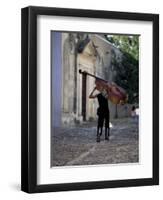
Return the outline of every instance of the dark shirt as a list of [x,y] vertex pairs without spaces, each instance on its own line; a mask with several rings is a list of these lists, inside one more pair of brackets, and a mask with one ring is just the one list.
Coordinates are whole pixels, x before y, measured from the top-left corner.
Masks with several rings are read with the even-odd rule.
[[107,99],[100,93],[97,95],[99,106],[97,113],[99,115],[100,114],[104,114],[109,112],[108,99]]

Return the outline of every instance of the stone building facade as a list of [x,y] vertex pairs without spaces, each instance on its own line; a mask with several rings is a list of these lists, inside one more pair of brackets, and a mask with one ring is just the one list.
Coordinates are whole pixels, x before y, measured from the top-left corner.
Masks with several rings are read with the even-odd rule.
[[[110,82],[115,81],[116,71],[112,63],[112,58],[113,54],[120,58],[122,53],[114,46],[106,40],[104,36],[97,34],[71,33],[58,33],[57,32],[58,36],[56,36],[56,32],[52,32],[52,47],[53,45],[53,41],[57,41],[52,48],[52,118],[54,126],[67,125],[77,123],[81,123],[84,121],[96,120],[97,118],[96,112],[98,105],[97,99],[89,99],[89,95],[93,89],[95,85],[95,78],[88,76],[85,78],[79,73],[79,69],[86,71],[92,74],[102,78]],[[129,115],[130,105],[116,106],[109,102],[110,112],[110,117],[114,119],[116,112],[116,108],[118,113],[118,117],[125,117]],[[59,55],[58,55],[56,43],[58,44],[58,38],[59,38],[61,47]],[[60,73],[56,72],[60,66]],[[57,89],[56,85],[60,85]],[[55,115],[60,119],[56,119]],[[54,63],[58,60],[57,64]]]

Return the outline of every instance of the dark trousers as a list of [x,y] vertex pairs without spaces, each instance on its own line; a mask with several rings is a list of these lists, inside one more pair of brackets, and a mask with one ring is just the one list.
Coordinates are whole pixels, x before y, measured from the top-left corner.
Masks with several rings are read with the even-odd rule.
[[98,113],[98,118],[97,133],[97,142],[101,141],[100,140],[100,136],[102,135],[103,127],[105,124],[105,139],[108,140],[109,138],[110,133],[110,129],[109,125],[110,117],[109,112],[105,112],[107,113]]

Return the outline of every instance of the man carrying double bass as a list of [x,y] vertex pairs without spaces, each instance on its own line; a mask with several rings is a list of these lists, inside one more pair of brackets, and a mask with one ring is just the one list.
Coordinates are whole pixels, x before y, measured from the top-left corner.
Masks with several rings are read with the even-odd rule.
[[[104,89],[100,81],[96,79],[96,86],[93,90],[89,96],[89,98],[93,98],[91,99],[97,98],[98,100],[99,106],[97,110],[98,119],[97,132],[97,137],[96,141],[99,142],[100,142],[100,137],[102,134],[103,126],[105,122],[105,140],[109,140],[110,130],[109,123],[110,119],[110,115],[108,101],[108,95]],[[98,94],[94,94],[95,90],[98,90],[99,92]]]
[[[108,100],[110,100],[113,104],[118,105],[125,105],[123,104],[127,103],[128,97],[128,95],[124,89],[120,87],[115,83],[114,82],[110,83],[107,81],[94,75],[80,69],[79,72],[81,74],[86,75],[84,76],[88,75],[95,78],[95,83],[96,87],[93,90],[89,96],[89,98],[93,98],[91,99],[97,98],[98,100],[99,106],[97,110],[98,119],[97,134],[97,142],[100,142],[100,137],[102,134],[103,125],[105,122],[105,140],[109,140],[110,133],[110,129],[109,125],[110,115],[108,103]],[[99,91],[99,94],[94,94],[95,90]]]

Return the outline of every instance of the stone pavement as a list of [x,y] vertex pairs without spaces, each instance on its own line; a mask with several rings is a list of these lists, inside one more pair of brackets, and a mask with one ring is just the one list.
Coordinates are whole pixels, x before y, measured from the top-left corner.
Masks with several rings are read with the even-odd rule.
[[53,130],[52,134],[51,149],[51,166],[61,166],[84,165],[108,164],[125,163],[132,163],[139,162],[139,151],[138,128],[138,124],[134,122],[132,118],[125,118],[121,119],[115,119],[111,121],[113,126],[110,131],[110,140],[108,141],[104,140],[104,129],[101,138],[101,142],[99,143],[96,142],[96,122],[88,122],[81,125],[68,127],[60,128]]

